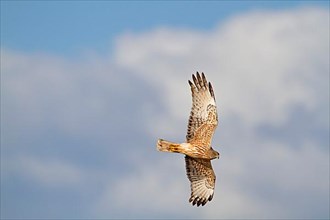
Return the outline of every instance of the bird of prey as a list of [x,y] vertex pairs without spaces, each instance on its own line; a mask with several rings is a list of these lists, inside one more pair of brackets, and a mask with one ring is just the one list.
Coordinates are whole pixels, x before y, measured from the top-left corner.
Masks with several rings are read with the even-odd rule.
[[203,206],[208,202],[212,200],[214,193],[216,177],[211,164],[211,160],[216,158],[219,159],[219,153],[211,147],[211,140],[218,123],[218,117],[214,92],[211,83],[207,81],[203,71],[201,75],[197,71],[196,76],[192,75],[193,82],[188,81],[192,92],[192,106],[189,119],[186,138],[186,142],[182,143],[176,143],[160,139],[157,141],[157,150],[164,152],[171,152],[180,153],[185,155],[185,163],[187,176],[190,182],[191,190],[191,195],[189,201],[192,205]]

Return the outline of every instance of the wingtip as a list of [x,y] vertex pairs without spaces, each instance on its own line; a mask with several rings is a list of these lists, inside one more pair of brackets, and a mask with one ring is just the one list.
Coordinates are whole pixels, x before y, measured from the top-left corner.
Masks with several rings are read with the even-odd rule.
[[201,82],[201,77],[199,73],[197,71],[197,76],[198,82]]
[[207,87],[207,80],[204,73],[202,71],[202,81],[204,86]]
[[211,95],[214,99],[215,101],[215,96],[213,88],[211,82],[208,83],[209,90],[211,94]]
[[192,206],[196,206],[194,205],[198,206],[196,207],[203,206],[209,201],[211,201],[204,198],[205,199],[203,199],[199,197],[192,197],[194,196],[190,197],[189,202],[190,203],[192,203]]
[[195,76],[196,75],[192,75],[193,80],[196,86],[198,83],[198,82]]

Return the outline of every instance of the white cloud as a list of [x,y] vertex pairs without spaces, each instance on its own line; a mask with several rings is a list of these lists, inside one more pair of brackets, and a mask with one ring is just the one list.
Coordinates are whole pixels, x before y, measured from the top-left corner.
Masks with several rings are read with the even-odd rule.
[[[205,208],[206,217],[237,218],[277,217],[281,218],[292,217],[297,218],[321,216],[318,211],[326,215],[329,202],[324,195],[329,194],[328,183],[329,185],[329,158],[323,145],[307,143],[296,150],[287,144],[277,143],[260,136],[254,128],[261,125],[282,126],[288,121],[294,107],[299,106],[309,112],[314,112],[319,126],[328,129],[328,115],[329,107],[323,105],[329,100],[329,15],[326,10],[314,8],[301,9],[275,12],[267,11],[254,12],[235,17],[213,30],[205,33],[190,30],[162,29],[140,34],[127,34],[118,39],[116,58],[118,64],[121,68],[136,72],[164,91],[164,101],[167,105],[168,115],[164,120],[164,114],[150,120],[150,131],[156,137],[166,138],[171,137],[184,139],[183,131],[190,105],[189,88],[186,82],[193,70],[204,71],[214,86],[219,106],[221,123],[219,129],[224,132],[222,140],[215,140],[216,145],[222,141],[228,144],[221,149],[224,153],[223,162],[215,161],[215,166],[219,171],[218,193],[211,209]],[[324,202],[320,209],[313,208],[314,200],[309,202],[303,197],[313,193],[318,203]],[[281,192],[268,199],[266,194],[275,194]],[[160,192],[159,197],[163,198],[167,195]],[[289,197],[285,198],[284,192],[288,192]],[[307,165],[305,161],[313,161]],[[265,192],[258,192],[259,188]]]
[[[24,107],[25,114],[19,114],[13,113],[17,118],[9,117],[11,120],[20,121],[24,124],[35,125],[37,130],[40,127],[44,127],[46,122],[50,126],[59,127],[74,135],[86,133],[86,127],[92,123],[94,118],[89,114],[92,112],[98,117],[102,117],[106,107],[103,101],[105,98],[106,94],[99,91],[106,88],[104,83],[108,83],[114,87],[113,83],[110,84],[108,78],[103,75],[108,76],[112,74],[109,68],[104,69],[104,64],[98,68],[93,65],[93,61],[89,60],[87,65],[82,61],[77,62],[65,60],[59,57],[53,57],[46,54],[21,54],[10,51],[2,51],[2,78],[5,83],[2,84],[4,93],[3,100],[4,106],[13,106],[16,108]],[[99,84],[97,95],[94,90],[90,90],[90,85]],[[5,112],[3,113],[11,116],[11,112]],[[65,126],[62,125],[65,120]],[[98,71],[96,75],[94,71]]]
[[85,177],[85,173],[78,167],[74,165],[69,162],[64,161],[57,158],[53,159],[48,158],[46,159],[38,158],[34,156],[25,155],[21,155],[13,158],[6,158],[2,163],[2,172],[4,172],[4,178],[8,177],[8,175],[12,175],[26,178],[28,180],[41,185],[49,187],[67,187],[69,186],[74,188],[82,182],[86,181]]
[[[134,218],[169,217],[181,216],[182,217],[192,217],[189,213],[189,206],[186,205],[190,195],[189,182],[185,175],[184,160],[181,155],[175,159],[167,157],[167,159],[161,159],[155,163],[151,164],[149,163],[138,166],[131,174],[118,179],[114,181],[111,179],[105,189],[104,193],[94,208],[99,217],[110,215],[119,218],[125,218],[129,217]],[[127,210],[129,212],[123,212],[123,210]]]
[[[316,143],[312,139],[298,147],[262,136],[256,128],[261,125],[281,127],[292,117],[292,109],[297,106],[315,116],[317,129],[329,130],[329,102],[329,12],[314,7],[284,11],[257,11],[234,17],[209,32],[163,28],[140,34],[128,33],[118,37],[115,53],[107,58],[92,57],[85,60],[72,61],[46,55],[2,51],[2,111],[5,139],[2,143],[9,143],[27,133],[35,131],[35,137],[47,127],[56,128],[67,136],[86,139],[90,137],[96,154],[104,154],[94,142],[99,139],[108,143],[110,159],[99,176],[59,159],[41,160],[33,156],[21,158],[18,164],[10,163],[14,172],[47,185],[53,183],[68,185],[83,181],[87,176],[97,178],[99,195],[93,196],[90,212],[99,217],[174,217],[179,215],[183,217],[234,218],[327,218],[329,210],[329,153],[326,139]],[[197,209],[188,205],[189,183],[185,176],[183,159],[174,155],[156,154],[154,146],[137,146],[136,140],[147,139],[147,143],[154,143],[158,137],[184,141],[187,118],[190,108],[190,93],[187,81],[195,70],[204,71],[215,89],[221,122],[213,144],[220,147],[221,158],[213,163],[218,177],[214,200],[204,207]],[[5,153],[9,152],[15,159],[15,150],[5,147]],[[106,174],[109,167],[118,171]]]
[[162,29],[140,34],[128,34],[118,39],[118,43],[116,56],[117,64],[148,78],[151,82],[159,84],[168,95],[166,99],[171,114],[175,117],[184,118],[187,113],[187,109],[178,107],[178,102],[187,107],[190,100],[186,98],[189,91],[183,83],[187,81],[187,76],[194,71],[204,71],[215,86],[218,100],[222,108],[220,109],[223,114],[235,114],[251,125],[267,122],[274,124],[280,124],[286,120],[287,112],[292,105],[299,103],[310,109],[325,98],[314,92],[315,85],[310,84],[316,81],[322,93],[326,93],[329,85],[321,82],[328,81],[329,46],[328,19],[328,11],[321,9],[301,9],[292,11],[268,12],[253,12],[236,17],[212,31],[205,33],[188,30],[182,31],[174,29]]
[[[328,191],[329,177],[328,173],[329,169],[329,158],[326,153],[315,148],[315,144],[308,144],[300,149],[293,149],[286,145],[272,142],[273,141],[265,140],[254,146],[249,142],[245,142],[248,148],[240,148],[241,153],[236,153],[225,152],[219,162],[214,163],[218,173],[217,193],[214,202],[217,209],[208,210],[204,212],[205,217],[232,218],[244,218],[248,216],[251,218],[312,218],[316,216],[315,201],[324,202],[324,204],[317,203],[322,211],[326,214],[328,199],[324,196]],[[304,208],[304,212],[300,211]]]

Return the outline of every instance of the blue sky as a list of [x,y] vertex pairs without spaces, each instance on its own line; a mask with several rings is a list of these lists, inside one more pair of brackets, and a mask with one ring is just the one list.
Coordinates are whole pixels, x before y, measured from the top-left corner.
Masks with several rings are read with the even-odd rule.
[[206,30],[211,29],[220,22],[230,16],[252,10],[266,9],[279,10],[293,8],[299,6],[317,6],[328,7],[328,1],[211,1],[206,2],[196,1],[184,1],[174,2],[158,1],[154,2],[146,1],[101,1],[97,2],[91,1],[71,1],[67,2],[55,1],[49,1],[45,2],[37,1],[1,1],[1,25],[2,29],[1,40],[2,47],[27,51],[47,51],[58,54],[65,55],[76,55],[85,50],[95,49],[99,52],[105,52],[113,45],[112,41],[117,35],[127,31],[138,32],[146,31],[156,27],[163,26],[182,28]]
[[[178,2],[86,1],[1,1],[1,218],[103,218],[204,218],[225,219],[264,218],[329,219],[329,1],[182,1]],[[190,190],[182,155],[157,152],[155,145],[158,137],[179,142],[184,141],[191,100],[187,81],[195,71],[203,71],[215,89],[220,122],[211,145],[221,154],[221,158],[212,162],[217,178],[215,195],[212,201],[202,208],[192,207],[188,202]]]

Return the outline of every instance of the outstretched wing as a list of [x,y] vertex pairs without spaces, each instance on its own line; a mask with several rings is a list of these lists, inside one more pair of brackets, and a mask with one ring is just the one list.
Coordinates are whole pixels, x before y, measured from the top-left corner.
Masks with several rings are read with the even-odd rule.
[[206,80],[204,73],[203,72],[201,77],[197,71],[196,77],[193,74],[192,76],[194,84],[190,80],[188,81],[190,85],[192,94],[192,107],[189,119],[188,125],[188,129],[186,137],[187,141],[191,143],[193,142],[198,144],[196,145],[210,146],[213,134],[217,126],[218,122],[218,118],[216,106],[215,97],[211,83]]
[[211,161],[206,159],[198,159],[187,156],[185,156],[186,168],[187,176],[191,183],[191,196],[189,200],[193,205],[197,204],[197,206],[204,206],[207,202],[212,200],[214,194],[215,182],[216,177],[211,164]]

